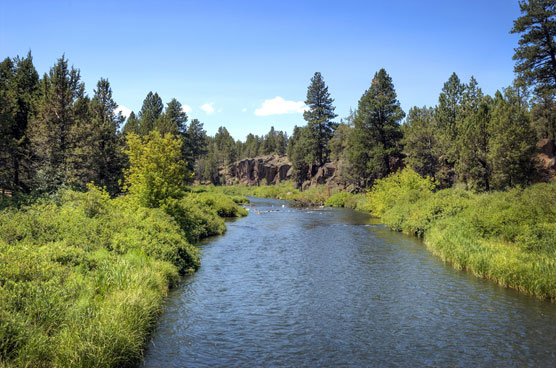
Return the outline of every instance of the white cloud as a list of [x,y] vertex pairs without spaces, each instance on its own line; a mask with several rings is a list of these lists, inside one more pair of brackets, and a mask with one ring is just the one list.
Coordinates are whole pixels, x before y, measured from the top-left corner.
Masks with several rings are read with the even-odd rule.
[[182,105],[182,111],[188,114],[191,113],[192,109],[192,107],[188,105]]
[[292,101],[284,100],[282,97],[278,96],[274,98],[264,101],[261,107],[255,110],[255,115],[260,116],[264,116],[280,114],[299,113],[304,112],[307,108],[303,101]]
[[242,112],[246,112],[247,110],[247,108],[243,108],[242,111]]
[[204,103],[200,108],[208,115],[209,115],[213,114],[215,110],[214,111],[213,103]]
[[132,111],[132,110],[122,105],[119,105],[114,111],[117,115],[120,111],[124,117],[125,116],[127,119]]

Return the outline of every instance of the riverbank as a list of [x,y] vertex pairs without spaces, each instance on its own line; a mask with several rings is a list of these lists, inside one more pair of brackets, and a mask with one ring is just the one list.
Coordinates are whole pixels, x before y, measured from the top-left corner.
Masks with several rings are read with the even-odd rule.
[[333,207],[346,207],[369,213],[381,219],[390,229],[421,237],[429,250],[458,269],[467,270],[479,277],[490,279],[504,286],[545,299],[556,301],[556,182],[536,184],[527,188],[516,188],[502,192],[475,193],[454,188],[450,189],[436,190],[434,182],[406,169],[376,183],[372,190],[365,195],[340,192],[331,194],[323,187],[312,188],[305,192],[294,191],[289,184],[255,187],[219,187],[216,191],[269,198],[278,198]]
[[223,233],[226,229],[222,217],[234,217],[246,215],[246,211],[225,195],[217,193],[194,193],[185,191],[178,198],[168,198],[157,208],[142,207],[131,195],[112,199],[102,190],[91,187],[86,193],[63,189],[51,196],[34,199],[3,198],[0,204],[0,309],[0,367],[121,367],[134,366],[140,361],[147,338],[153,328],[162,309],[168,290],[178,282],[181,275],[193,272],[199,267],[198,249],[191,244],[205,237]]

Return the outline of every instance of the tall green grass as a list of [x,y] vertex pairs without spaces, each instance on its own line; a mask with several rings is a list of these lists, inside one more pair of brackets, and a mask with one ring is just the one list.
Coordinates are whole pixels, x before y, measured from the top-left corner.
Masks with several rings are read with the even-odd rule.
[[244,214],[231,199],[222,194],[208,193],[189,193],[178,199],[168,199],[158,208],[147,208],[140,206],[130,196],[112,199],[102,190],[91,188],[87,193],[64,190],[50,197],[27,203],[23,201],[18,206],[8,205],[0,212],[0,367],[120,367],[135,366],[140,360],[147,337],[161,311],[168,289],[178,282],[180,274],[191,273],[199,267],[198,250],[190,243],[206,236],[221,233],[226,230],[221,216],[240,216]]
[[423,237],[427,246],[433,253],[450,262],[457,268],[469,270],[478,276],[494,280],[500,284],[543,298],[556,300],[556,182],[537,184],[527,188],[515,188],[507,191],[476,194],[456,189],[434,190],[434,183],[429,179],[421,178],[411,170],[407,169],[378,182],[368,196],[371,213],[381,218],[390,228]]

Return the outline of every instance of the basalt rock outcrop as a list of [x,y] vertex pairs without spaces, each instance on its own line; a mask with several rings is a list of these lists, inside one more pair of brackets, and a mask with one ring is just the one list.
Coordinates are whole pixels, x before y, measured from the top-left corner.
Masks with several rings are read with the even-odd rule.
[[[263,183],[270,184],[275,184],[292,179],[292,165],[286,156],[275,156],[268,156],[244,159],[233,163],[225,167],[219,168],[220,182],[226,185],[241,184],[252,186],[256,186]],[[328,163],[321,167],[310,166],[306,175],[307,180],[301,184],[300,188],[305,189],[311,186],[326,184],[338,186],[337,167],[336,163]]]

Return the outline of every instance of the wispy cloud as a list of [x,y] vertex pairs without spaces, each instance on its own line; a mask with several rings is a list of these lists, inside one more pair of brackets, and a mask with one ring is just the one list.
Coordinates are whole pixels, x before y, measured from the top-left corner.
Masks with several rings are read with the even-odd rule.
[[281,114],[300,113],[304,112],[307,108],[303,101],[290,101],[286,100],[279,96],[269,99],[264,101],[261,107],[255,110],[255,115],[260,116],[265,116]]
[[192,109],[192,107],[188,105],[182,105],[182,111],[188,114],[191,113]]
[[125,115],[125,119],[126,117],[127,119],[132,111],[132,110],[122,105],[120,105],[114,110],[117,115],[120,111],[124,117]]
[[215,110],[213,106],[212,107],[213,103],[204,103],[200,108],[208,115],[209,115],[213,114]]
[[247,111],[247,108],[244,108],[240,111],[245,112]]

